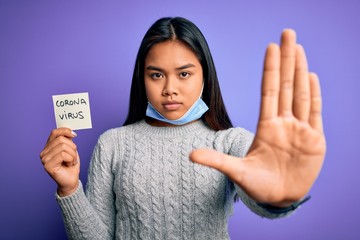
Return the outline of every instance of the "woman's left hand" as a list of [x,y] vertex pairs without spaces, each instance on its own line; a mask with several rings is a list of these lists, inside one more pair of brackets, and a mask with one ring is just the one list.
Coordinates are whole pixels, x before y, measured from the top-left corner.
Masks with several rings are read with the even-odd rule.
[[256,201],[282,207],[288,206],[304,197],[309,191],[316,179],[322,167],[326,149],[326,144],[322,125],[320,85],[316,74],[309,72],[304,49],[296,43],[296,33],[292,30],[285,30],[282,35],[280,48],[277,44],[270,44],[267,49],[264,64],[260,116],[254,141],[245,157],[241,159],[211,150],[200,149],[192,152],[189,157],[193,162],[212,167],[222,172],[238,185],[252,198]]

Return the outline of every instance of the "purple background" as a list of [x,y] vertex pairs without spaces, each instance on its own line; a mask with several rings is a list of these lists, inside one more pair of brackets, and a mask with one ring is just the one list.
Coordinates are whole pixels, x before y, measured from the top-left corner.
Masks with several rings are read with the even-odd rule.
[[90,155],[98,136],[107,129],[121,125],[126,117],[130,84],[136,53],[144,33],[157,18],[165,16],[184,16],[195,22],[203,32],[207,39],[213,54],[226,104],[231,117],[236,126],[241,126],[254,131],[257,121],[260,96],[259,91],[264,50],[269,42],[277,42],[283,28],[292,27],[298,32],[298,40],[306,48],[311,69],[319,74],[322,86],[324,109],[324,124],[328,144],[328,148],[325,164],[319,178],[311,191],[313,198],[292,217],[274,221],[259,218],[241,204],[235,206],[235,215],[230,219],[229,228],[232,239],[360,239],[359,222],[360,211],[359,164],[359,122],[360,58],[360,2],[343,0],[323,1],[306,0],[300,1],[220,1],[164,1],[156,0],[139,3],[135,1],[107,2],[84,1],[55,3],[48,1],[0,1],[0,131],[1,135],[0,188],[0,239],[66,239],[60,211],[54,199],[55,185],[43,169],[39,156],[49,133],[55,126],[51,95],[89,91],[93,123],[93,129],[79,131],[76,140],[82,160],[81,179],[85,182]]

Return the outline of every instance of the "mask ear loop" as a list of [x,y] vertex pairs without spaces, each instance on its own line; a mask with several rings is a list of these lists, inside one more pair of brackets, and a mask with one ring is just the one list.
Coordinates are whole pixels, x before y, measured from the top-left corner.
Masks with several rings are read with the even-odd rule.
[[202,100],[202,96],[204,88],[204,84],[205,80],[204,82],[203,80],[202,87],[200,94],[199,99],[201,98]]

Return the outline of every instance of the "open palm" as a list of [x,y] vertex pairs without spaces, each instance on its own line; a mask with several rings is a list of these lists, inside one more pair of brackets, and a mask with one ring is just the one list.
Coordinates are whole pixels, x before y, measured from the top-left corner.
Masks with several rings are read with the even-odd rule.
[[326,147],[322,124],[320,84],[315,73],[309,73],[305,53],[302,47],[296,43],[296,33],[292,30],[285,30],[282,35],[281,46],[274,44],[269,45],[265,57],[262,87],[262,94],[260,116],[254,141],[248,153],[242,161],[237,158],[210,150],[195,150],[190,156],[192,161],[215,168],[224,173],[244,190],[250,197],[259,202],[267,203],[277,206],[287,206],[305,196],[315,181],[321,169],[324,158]]

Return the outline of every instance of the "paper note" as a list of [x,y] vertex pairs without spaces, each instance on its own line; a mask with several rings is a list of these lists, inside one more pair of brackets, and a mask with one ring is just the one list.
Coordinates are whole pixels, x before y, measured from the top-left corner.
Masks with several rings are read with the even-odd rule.
[[87,92],[83,93],[76,93],[70,94],[56,95],[52,96],[53,100],[54,109],[57,128],[64,127],[71,128],[69,129],[75,130],[92,128],[90,109],[89,97]]

